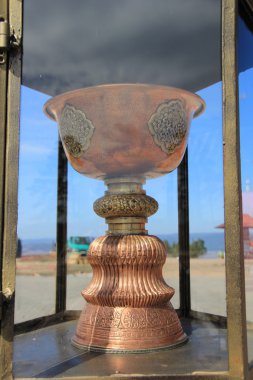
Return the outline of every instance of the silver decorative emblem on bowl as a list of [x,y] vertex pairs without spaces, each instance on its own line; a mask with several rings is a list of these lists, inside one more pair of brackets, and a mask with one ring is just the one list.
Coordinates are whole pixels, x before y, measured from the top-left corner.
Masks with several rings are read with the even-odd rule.
[[90,120],[86,117],[85,113],[81,111],[70,105],[66,104],[64,108],[59,122],[60,126],[60,131],[62,140],[67,150],[70,154],[76,158],[80,157],[85,151],[89,148],[92,136],[94,132],[95,128]]
[[165,153],[169,154],[173,153],[177,146],[179,146],[187,132],[187,123],[184,102],[178,99],[174,100],[167,101],[159,105],[155,113],[151,117],[148,123],[149,129],[153,137],[155,142]]

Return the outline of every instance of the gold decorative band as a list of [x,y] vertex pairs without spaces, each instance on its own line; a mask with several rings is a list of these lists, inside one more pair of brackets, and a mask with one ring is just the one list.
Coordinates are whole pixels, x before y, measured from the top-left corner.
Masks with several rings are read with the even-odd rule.
[[145,228],[145,224],[147,223],[147,219],[142,217],[116,217],[114,218],[107,218],[106,221],[109,227],[109,229],[106,233],[108,234],[106,235],[120,235],[139,234],[147,234],[148,232]]
[[109,228],[108,227],[107,235],[130,235],[128,234],[141,235],[149,233],[145,228],[145,223],[147,223],[147,218],[155,213],[158,209],[158,203],[154,198],[147,196],[143,186],[145,179],[136,177],[123,177],[121,178],[108,178],[104,181],[108,189],[105,193],[104,197],[98,199],[94,204],[93,208],[97,215],[105,218]]
[[108,194],[103,197],[98,199],[94,204],[93,208],[97,215],[105,218],[116,217],[123,217],[127,216],[136,217],[143,217],[145,218],[154,214],[158,209],[158,205],[157,201],[153,198],[144,194],[117,194],[119,195],[112,194]]

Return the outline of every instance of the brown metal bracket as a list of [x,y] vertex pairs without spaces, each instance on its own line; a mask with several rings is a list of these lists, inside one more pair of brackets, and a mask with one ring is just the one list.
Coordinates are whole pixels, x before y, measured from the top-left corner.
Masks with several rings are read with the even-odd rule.
[[15,31],[4,18],[0,16],[0,65],[5,63],[7,58],[7,51],[13,48],[17,48],[21,46],[21,36],[16,33],[15,32]]
[[2,312],[3,306],[2,308],[3,300],[3,293],[4,292],[0,291],[0,322],[2,319]]
[[10,288],[6,288],[8,289],[5,289],[5,291],[0,291],[0,321],[2,320],[2,316],[3,304],[6,303],[10,303],[13,297],[13,293]]

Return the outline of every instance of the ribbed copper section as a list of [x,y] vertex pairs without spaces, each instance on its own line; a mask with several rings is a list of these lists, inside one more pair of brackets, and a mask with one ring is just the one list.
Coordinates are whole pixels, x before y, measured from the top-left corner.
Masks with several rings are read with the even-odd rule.
[[86,301],[94,305],[99,305],[115,307],[149,307],[164,304],[168,302],[174,294],[174,289],[170,288],[164,281],[162,275],[162,267],[166,259],[164,245],[158,238],[153,236],[128,235],[126,236],[108,236],[98,238],[91,244],[88,255],[88,260],[93,269],[93,278],[89,286],[82,293]]
[[174,294],[174,289],[167,285],[162,276],[162,268],[166,259],[165,248],[161,240],[155,236],[141,235],[123,235],[119,236],[106,236],[97,238],[89,247],[88,260],[93,270],[93,277],[89,286],[82,293],[88,303],[80,317],[75,337],[72,342],[79,347],[88,347],[93,350],[102,349],[135,351],[173,346],[185,342],[186,338],[177,315],[170,302],[171,298]]

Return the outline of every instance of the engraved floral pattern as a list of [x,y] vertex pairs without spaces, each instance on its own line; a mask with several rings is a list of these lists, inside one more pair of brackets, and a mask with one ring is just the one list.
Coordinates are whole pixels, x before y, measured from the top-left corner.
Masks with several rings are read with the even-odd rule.
[[72,106],[67,104],[64,108],[59,122],[60,126],[60,131],[62,140],[67,150],[70,154],[76,158],[80,157],[90,146],[91,139],[95,129],[91,121],[87,119],[85,113],[79,110]]
[[165,153],[169,154],[173,153],[177,146],[179,146],[183,139],[187,131],[187,123],[184,104],[182,100],[170,100],[159,105],[156,111],[152,116],[149,121],[148,125],[155,142]]
[[123,327],[126,328],[134,328],[132,329],[139,328],[143,328],[147,327],[147,322],[145,310],[141,309],[137,310],[139,309],[132,310],[126,309],[121,318]]
[[97,326],[102,327],[118,327],[118,326],[120,323],[121,314],[113,309],[103,309],[95,316],[96,320]]
[[[174,326],[173,330],[175,331],[181,330],[181,326],[175,311],[170,302],[164,306],[156,308],[135,308],[123,307],[115,309],[111,307],[105,306],[102,307],[93,305],[88,307],[82,317],[82,325],[93,325],[95,322],[97,327],[104,328],[116,328],[118,334],[121,330],[125,330],[128,334],[130,333],[129,329],[133,330],[146,329],[152,329],[149,332],[150,335],[153,328],[165,328],[169,326]],[[162,331],[163,334],[168,334],[168,331]]]
[[94,210],[99,216],[104,217],[130,216],[140,216],[147,217],[152,215],[156,212],[158,208],[158,204],[156,200],[149,196],[141,194],[123,194],[119,195],[107,195],[103,197],[98,199],[94,204]]

